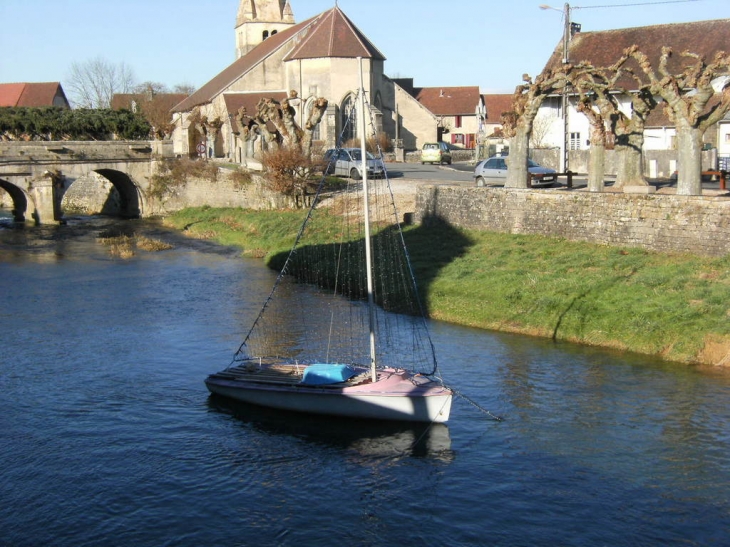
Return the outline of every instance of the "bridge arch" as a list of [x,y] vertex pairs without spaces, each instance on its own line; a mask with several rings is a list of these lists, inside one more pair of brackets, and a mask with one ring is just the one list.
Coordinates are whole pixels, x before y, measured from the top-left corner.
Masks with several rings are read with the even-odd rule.
[[97,169],[95,171],[109,180],[116,188],[120,195],[121,200],[120,207],[120,216],[127,218],[139,218],[142,214],[140,195],[139,188],[132,180],[129,175],[120,171],[112,169]]
[[12,212],[14,220],[17,222],[25,222],[30,198],[20,187],[0,178],[0,187],[10,195],[13,203],[13,208]]
[[[88,172],[84,175],[71,179],[67,178],[67,185],[64,190],[64,195],[60,199],[67,198],[62,203],[65,210],[71,202],[77,206],[90,205],[93,213],[119,216],[123,218],[139,218],[142,214],[141,192],[138,186],[127,173],[112,168],[98,168]],[[110,183],[116,191],[115,197],[109,191],[99,187],[102,178]],[[71,191],[71,187],[83,180],[87,188]],[[92,175],[98,175],[95,181]]]

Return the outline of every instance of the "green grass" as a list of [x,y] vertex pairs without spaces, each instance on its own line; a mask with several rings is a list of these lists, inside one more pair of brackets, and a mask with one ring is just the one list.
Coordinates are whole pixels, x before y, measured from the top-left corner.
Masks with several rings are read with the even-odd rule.
[[[450,322],[489,329],[516,332],[580,343],[628,350],[659,356],[669,360],[693,363],[716,363],[730,353],[730,255],[722,258],[699,257],[687,254],[661,254],[634,248],[619,248],[538,236],[524,236],[465,230],[439,224],[407,227],[405,236],[426,309],[432,317]],[[301,211],[250,212],[237,209],[204,209],[183,210],[168,219],[168,224],[226,244],[239,246],[250,256],[270,256],[290,248],[306,212]],[[328,241],[337,230],[337,219],[331,218],[332,224],[320,232],[321,243]]]

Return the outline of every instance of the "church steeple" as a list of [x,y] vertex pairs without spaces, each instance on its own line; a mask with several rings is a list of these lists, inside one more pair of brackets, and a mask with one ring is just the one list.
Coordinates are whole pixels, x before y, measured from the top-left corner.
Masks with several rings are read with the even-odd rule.
[[293,12],[288,0],[240,0],[236,23],[236,54],[238,59],[247,53],[270,36],[295,24]]

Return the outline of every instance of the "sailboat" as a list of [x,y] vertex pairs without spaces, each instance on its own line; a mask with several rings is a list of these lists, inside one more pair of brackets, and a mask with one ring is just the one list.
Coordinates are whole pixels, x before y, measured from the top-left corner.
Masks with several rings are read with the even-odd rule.
[[[227,368],[207,377],[206,384],[211,393],[250,404],[303,413],[360,419],[444,423],[449,419],[453,393],[441,377],[413,273],[387,172],[377,182],[367,180],[365,141],[368,115],[361,69],[357,119],[363,165],[360,181],[349,180],[346,192],[327,192],[324,175],[306,218],[266,301]],[[318,220],[330,221],[327,229],[337,240],[328,244],[307,244],[307,237]],[[362,217],[362,224],[355,222],[355,216]]]

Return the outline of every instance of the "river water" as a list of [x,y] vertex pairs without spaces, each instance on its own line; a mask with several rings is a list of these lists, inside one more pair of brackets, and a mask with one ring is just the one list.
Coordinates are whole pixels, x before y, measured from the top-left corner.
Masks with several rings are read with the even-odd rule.
[[[505,420],[498,423],[462,398],[456,398],[448,426],[371,425],[302,417],[229,404],[209,397],[203,378],[227,365],[275,277],[260,261],[240,259],[235,251],[176,237],[147,222],[82,219],[61,227],[0,228],[2,355],[0,380],[0,546],[64,546],[429,545],[581,546],[592,545],[730,545],[730,379],[725,375],[699,371],[638,356],[486,332],[433,322],[432,331],[446,382]],[[108,224],[168,238],[176,244],[172,251],[139,252],[127,260],[113,257],[95,238]]]

